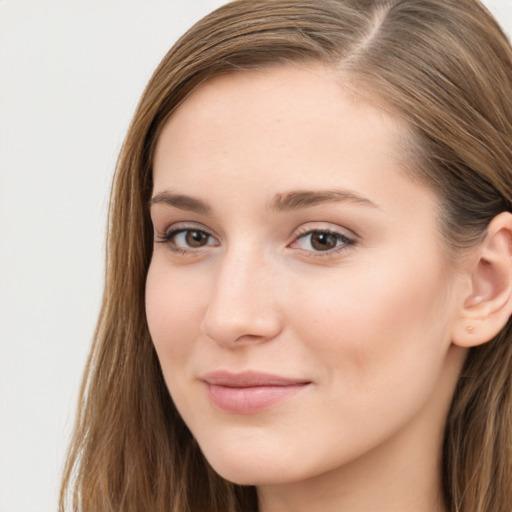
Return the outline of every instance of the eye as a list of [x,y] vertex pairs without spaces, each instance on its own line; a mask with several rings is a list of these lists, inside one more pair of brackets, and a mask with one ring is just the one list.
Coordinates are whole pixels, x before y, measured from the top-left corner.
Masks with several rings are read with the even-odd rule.
[[212,237],[203,231],[195,230],[186,230],[176,233],[173,237],[174,243],[178,246],[185,246],[191,248],[197,248],[209,245]]
[[290,247],[312,252],[320,252],[327,253],[346,248],[355,244],[355,240],[339,232],[328,230],[311,230],[299,235]]
[[171,249],[176,252],[191,252],[206,247],[219,245],[213,236],[207,232],[203,230],[191,228],[179,228],[167,231],[164,235],[159,235],[159,242],[162,243],[168,244]]

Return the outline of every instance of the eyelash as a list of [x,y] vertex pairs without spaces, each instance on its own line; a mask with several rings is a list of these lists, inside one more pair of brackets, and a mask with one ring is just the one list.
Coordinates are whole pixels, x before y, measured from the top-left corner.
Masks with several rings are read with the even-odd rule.
[[210,238],[214,238],[211,234],[204,230],[199,228],[189,227],[177,227],[179,228],[172,229],[162,234],[157,234],[158,239],[155,241],[158,243],[167,244],[172,252],[183,255],[191,254],[192,253],[196,253],[199,248],[197,249],[190,248],[190,249],[181,248],[175,244],[174,239],[177,235],[184,233],[191,232],[199,233],[205,235]]
[[[291,246],[299,241],[315,234],[320,234],[332,236],[336,238],[336,247],[324,251],[318,250],[302,250],[307,256],[316,258],[329,257],[352,248],[357,244],[357,240],[337,231],[329,229],[311,229],[305,228],[294,235],[294,239],[287,247]],[[157,235],[157,243],[167,244],[172,252],[182,255],[188,255],[196,253],[204,248],[218,245],[208,245],[201,247],[188,249],[177,246],[174,241],[175,237],[181,234],[192,232],[199,233],[206,236],[210,239],[215,237],[203,229],[191,227],[178,227]]]
[[302,231],[300,230],[295,234],[293,244],[297,243],[299,241],[315,234],[329,235],[335,237],[337,245],[334,248],[323,251],[308,250],[304,250],[308,257],[329,257],[350,249],[356,245],[357,240],[342,233],[331,229],[318,229],[304,228]]

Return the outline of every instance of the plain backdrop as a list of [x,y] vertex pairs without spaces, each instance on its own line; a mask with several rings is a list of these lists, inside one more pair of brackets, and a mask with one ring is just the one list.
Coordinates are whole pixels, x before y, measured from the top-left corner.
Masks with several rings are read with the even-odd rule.
[[[151,72],[177,37],[201,16],[225,2],[217,0],[0,0],[0,512],[49,512],[57,510],[57,494],[64,456],[74,417],[80,380],[102,295],[104,236],[109,189],[116,158],[132,113]],[[488,5],[508,32],[512,35],[512,0],[487,0]]]

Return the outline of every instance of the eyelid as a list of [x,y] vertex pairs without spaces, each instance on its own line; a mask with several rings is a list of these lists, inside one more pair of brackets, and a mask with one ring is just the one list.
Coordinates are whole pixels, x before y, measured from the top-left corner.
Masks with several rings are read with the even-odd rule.
[[292,236],[298,237],[305,233],[309,233],[313,231],[325,231],[342,234],[348,238],[358,239],[359,235],[353,230],[341,225],[332,222],[314,221],[309,221],[301,224],[301,225],[294,229]]
[[195,230],[205,232],[218,240],[218,236],[210,228],[198,222],[192,221],[181,221],[167,225],[163,230],[159,231],[157,230],[156,225],[154,228],[156,233],[162,236],[165,236],[172,232],[180,231]]

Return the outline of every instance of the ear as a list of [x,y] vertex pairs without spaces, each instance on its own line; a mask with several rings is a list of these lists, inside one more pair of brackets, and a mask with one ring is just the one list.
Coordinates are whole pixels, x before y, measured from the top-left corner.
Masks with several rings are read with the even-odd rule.
[[486,343],[495,337],[506,324],[512,312],[512,213],[504,212],[495,217],[488,226],[488,230],[484,241],[476,247],[470,268],[470,285],[469,290],[462,299],[461,312],[453,326],[452,341],[455,345],[468,348]]

